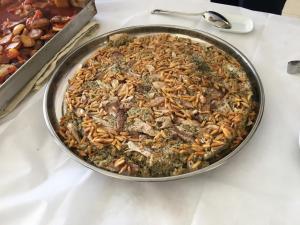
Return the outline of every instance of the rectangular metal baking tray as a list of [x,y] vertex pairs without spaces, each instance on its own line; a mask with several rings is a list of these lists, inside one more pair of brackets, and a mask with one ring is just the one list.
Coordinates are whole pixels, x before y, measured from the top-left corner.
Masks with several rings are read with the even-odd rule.
[[21,91],[30,80],[41,70],[43,66],[53,58],[80,30],[92,19],[97,12],[94,0],[90,0],[87,4],[75,17],[70,23],[65,26],[63,30],[58,33],[49,41],[33,56],[0,86],[0,111],[4,110],[5,107],[14,96]]

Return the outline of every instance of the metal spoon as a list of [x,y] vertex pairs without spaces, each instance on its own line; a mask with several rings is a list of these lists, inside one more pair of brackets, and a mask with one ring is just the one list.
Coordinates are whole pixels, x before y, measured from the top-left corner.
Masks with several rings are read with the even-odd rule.
[[214,11],[207,11],[199,13],[190,13],[174,11],[163,10],[159,9],[156,9],[152,11],[151,14],[164,14],[171,15],[190,16],[202,16],[203,19],[209,24],[218,28],[225,29],[230,29],[231,27],[231,25],[229,21],[222,15]]

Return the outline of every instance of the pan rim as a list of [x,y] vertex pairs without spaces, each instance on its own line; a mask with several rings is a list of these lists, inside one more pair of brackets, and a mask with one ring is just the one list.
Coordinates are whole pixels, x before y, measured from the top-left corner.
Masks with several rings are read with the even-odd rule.
[[[108,32],[98,36],[85,43],[73,50],[62,60],[53,73],[52,77],[47,85],[44,96],[43,103],[43,112],[45,121],[48,129],[61,149],[78,162],[88,168],[100,173],[114,178],[131,181],[168,181],[181,179],[204,173],[212,170],[222,165],[238,153],[249,141],[253,136],[260,124],[264,112],[265,98],[264,91],[261,80],[250,60],[240,51],[235,47],[222,39],[206,32],[199,30],[178,26],[162,25],[135,26],[127,27]],[[179,34],[188,33],[197,33],[219,44],[218,49],[221,46],[225,47],[235,53],[235,58],[239,57],[239,62],[242,61],[244,65],[241,66],[247,66],[256,83],[257,83],[258,93],[260,99],[256,121],[247,136],[242,142],[242,143],[227,155],[208,166],[195,171],[175,176],[159,177],[140,177],[128,176],[115,173],[106,170],[95,166],[82,159],[69,149],[63,142],[56,132],[50,117],[49,110],[50,92],[53,83],[57,77],[62,66],[74,55],[83,48],[98,40],[105,38],[117,33],[122,33],[138,31],[143,29],[164,30],[168,31],[169,30],[175,30],[179,31]]]

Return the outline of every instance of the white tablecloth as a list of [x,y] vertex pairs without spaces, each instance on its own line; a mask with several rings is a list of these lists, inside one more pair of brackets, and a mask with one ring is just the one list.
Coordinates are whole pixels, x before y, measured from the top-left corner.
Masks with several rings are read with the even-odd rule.
[[[142,224],[177,225],[255,225],[281,225],[300,224],[300,151],[298,147],[298,132],[300,128],[300,76],[286,74],[287,61],[300,58],[300,20],[247,10],[235,7],[213,4],[203,0],[174,1],[170,0],[101,0],[96,3],[99,13],[96,17],[101,23],[101,33],[129,25],[158,23],[179,25],[197,28],[213,33],[236,46],[253,62],[263,82],[266,96],[265,114],[258,131],[244,149],[228,163],[208,173],[187,179],[163,183],[140,183],[121,181],[98,174],[80,165],[59,149],[51,137],[43,120],[42,107],[43,89],[29,98],[5,121],[0,123],[0,225],[71,225],[118,224],[138,225]],[[241,13],[252,18],[255,23],[255,30],[249,34],[241,35],[218,32],[202,24],[198,20],[174,19],[166,17],[149,15],[150,10],[156,8],[175,9],[185,11],[200,11],[209,9],[221,12]]]

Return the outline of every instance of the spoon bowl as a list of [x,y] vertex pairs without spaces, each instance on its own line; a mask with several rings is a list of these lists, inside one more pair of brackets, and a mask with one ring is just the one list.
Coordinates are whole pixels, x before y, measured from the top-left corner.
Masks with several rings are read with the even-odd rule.
[[213,26],[224,29],[231,29],[231,25],[230,23],[224,16],[217,12],[213,11],[205,11],[204,13],[203,11],[202,17],[206,22]]

